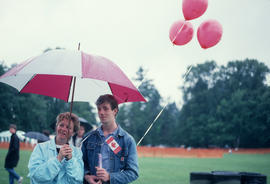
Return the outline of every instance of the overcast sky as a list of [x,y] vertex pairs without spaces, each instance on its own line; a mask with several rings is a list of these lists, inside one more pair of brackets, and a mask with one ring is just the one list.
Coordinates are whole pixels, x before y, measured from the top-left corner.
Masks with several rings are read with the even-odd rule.
[[[181,0],[24,0],[0,0],[0,61],[9,66],[14,63],[19,63],[33,56],[39,55],[47,48],[61,47],[71,50],[76,50],[79,42],[81,43],[81,50],[90,54],[102,55],[115,62],[131,79],[141,65],[148,70],[147,78],[153,79],[155,85],[164,99],[170,98],[169,101],[181,104],[182,94],[178,88],[183,84],[181,77],[185,72],[188,65],[195,65],[199,63],[203,63],[207,60],[215,60],[218,65],[226,65],[228,61],[241,60],[248,58],[254,58],[270,66],[270,0],[208,0],[208,10],[200,17],[190,21],[193,25],[195,33],[191,42],[183,46],[173,46],[169,39],[169,29],[174,22],[183,19]],[[221,41],[215,46],[206,50],[201,48],[197,40],[196,33],[198,27],[204,20],[214,19],[220,22],[223,28],[223,35]]]

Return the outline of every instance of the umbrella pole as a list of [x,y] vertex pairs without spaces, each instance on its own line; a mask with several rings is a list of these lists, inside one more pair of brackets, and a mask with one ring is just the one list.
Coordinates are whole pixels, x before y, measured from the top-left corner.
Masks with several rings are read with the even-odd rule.
[[[73,83],[72,96],[70,106],[70,115],[68,127],[70,127],[71,117],[73,105],[74,95],[76,81],[76,77],[73,77]],[[80,42],[78,45],[78,50],[80,50]],[[69,133],[69,128],[68,130],[68,135]],[[67,141],[69,141],[68,139]]]
[[[69,127],[70,127],[71,117],[73,105],[74,94],[76,81],[76,77],[73,77],[73,81],[72,96],[70,106],[70,115],[68,127]],[[68,135],[69,133],[69,128],[68,129]],[[67,141],[69,141],[68,139]]]
[[[73,104],[74,94],[76,81],[76,77],[73,77],[73,82],[72,97],[70,107],[70,114],[69,125],[70,127],[71,116]],[[78,50],[80,50],[80,42],[78,45]]]
[[[70,106],[70,115],[68,127],[69,127],[70,127],[71,117],[73,105],[74,95],[76,81],[76,77],[73,77],[73,83],[72,96]],[[80,42],[78,45],[78,50],[80,50]],[[69,133],[69,128],[68,129],[68,135]],[[67,140],[67,144],[68,142],[70,140]]]
[[72,96],[70,107],[70,116],[72,112],[73,104],[74,94],[76,81],[76,77],[73,78],[73,83]]

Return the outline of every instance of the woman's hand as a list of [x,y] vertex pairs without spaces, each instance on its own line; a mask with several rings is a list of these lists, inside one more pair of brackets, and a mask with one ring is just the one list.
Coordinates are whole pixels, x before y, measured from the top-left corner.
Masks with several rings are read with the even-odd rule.
[[65,158],[68,160],[72,158],[72,151],[71,147],[67,144],[64,144],[60,149],[59,153],[57,157],[57,158],[60,162]]
[[101,180],[98,179],[97,176],[93,175],[85,175],[85,177],[84,177],[86,181],[90,184],[102,184]]

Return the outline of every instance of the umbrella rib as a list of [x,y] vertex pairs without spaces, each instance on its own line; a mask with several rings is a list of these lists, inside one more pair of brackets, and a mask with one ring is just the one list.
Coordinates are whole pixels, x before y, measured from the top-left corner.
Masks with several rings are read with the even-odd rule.
[[[71,90],[68,91],[67,97],[65,101],[68,102],[70,94],[70,92]],[[71,89],[72,81],[73,80],[73,76],[71,76],[70,85],[69,83],[69,88],[70,89]]]
[[73,82],[72,96],[71,101],[70,114],[72,113],[72,109],[74,97],[75,86],[76,82],[76,77],[72,77],[74,81]]
[[[74,79],[73,83],[72,96],[70,106],[70,113],[68,126],[69,128],[70,126],[72,112],[73,103],[74,95],[76,81],[76,77],[72,77],[72,79]],[[68,129],[68,135],[70,131],[68,127]]]
[[34,74],[31,78],[31,79],[27,81],[27,83],[23,86],[19,92],[21,92],[28,84],[37,74]]

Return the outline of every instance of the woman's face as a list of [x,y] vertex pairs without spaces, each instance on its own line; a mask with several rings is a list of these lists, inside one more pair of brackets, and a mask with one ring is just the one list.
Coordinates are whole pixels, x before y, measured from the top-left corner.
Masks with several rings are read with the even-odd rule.
[[83,136],[85,132],[85,128],[82,126],[80,126],[78,133],[78,137],[83,137]]
[[70,121],[70,127],[69,124],[69,120],[65,119],[61,121],[57,124],[56,131],[56,139],[58,143],[62,143],[63,142],[67,143],[70,138],[73,134],[74,129],[74,125],[73,121]]

